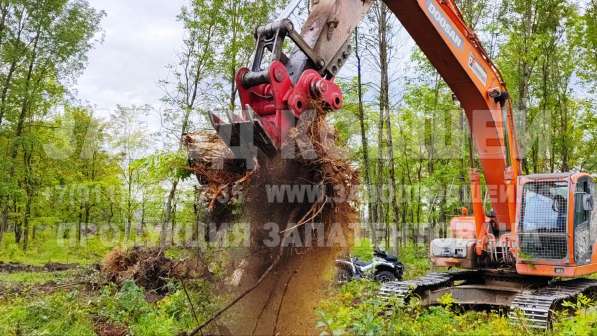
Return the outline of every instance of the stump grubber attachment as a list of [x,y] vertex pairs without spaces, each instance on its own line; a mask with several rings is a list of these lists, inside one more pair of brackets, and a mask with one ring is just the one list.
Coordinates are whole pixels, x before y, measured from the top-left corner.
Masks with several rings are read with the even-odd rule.
[[[291,20],[284,19],[256,29],[257,48],[252,68],[242,68],[237,72],[236,81],[242,108],[241,115],[227,114],[228,123],[211,112],[211,122],[221,137],[231,149],[237,158],[246,159],[255,157],[257,148],[272,158],[277,154],[289,130],[296,125],[304,111],[314,108],[314,101],[329,110],[339,110],[343,104],[342,90],[334,82],[333,75],[315,70],[324,68],[325,63],[294,29]],[[281,51],[287,37],[291,39],[302,53],[308,57],[308,61],[313,67],[302,72],[295,82],[286,65],[290,59]],[[273,61],[262,71],[262,66],[266,50],[273,54]]]
[[[276,156],[287,137],[289,130],[296,126],[302,115],[315,107],[330,111],[340,110],[343,105],[343,95],[334,78],[350,56],[352,48],[350,41],[354,30],[373,4],[373,0],[318,0],[312,2],[309,15],[300,32],[296,31],[292,22],[288,17],[303,0],[293,0],[278,20],[255,30],[256,47],[253,62],[250,68],[242,68],[237,72],[236,81],[241,104],[241,111],[237,114],[229,111],[225,113],[226,122],[214,113],[210,114],[211,123],[238,159],[255,159],[258,148],[270,157]],[[292,51],[288,56],[283,50],[285,42],[289,40],[294,44]]]

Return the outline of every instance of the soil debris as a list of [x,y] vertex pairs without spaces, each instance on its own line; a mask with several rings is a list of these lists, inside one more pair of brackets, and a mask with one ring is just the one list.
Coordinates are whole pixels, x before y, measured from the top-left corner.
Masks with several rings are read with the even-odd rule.
[[121,285],[126,281],[133,281],[148,292],[153,292],[158,295],[164,295],[168,293],[167,283],[173,279],[196,279],[201,278],[210,279],[211,275],[208,270],[206,265],[198,258],[187,259],[175,261],[165,256],[164,251],[158,248],[151,248],[135,247],[127,250],[119,249],[115,249],[108,254],[105,258],[101,268],[101,273],[108,281]]
[[[82,268],[80,264],[76,264],[48,263],[42,266],[29,265],[25,264],[17,263],[6,263],[0,261],[0,272],[8,273],[23,272],[59,272]],[[97,267],[97,264],[92,267]]]
[[125,327],[120,325],[116,325],[109,322],[98,319],[94,321],[94,330],[97,336],[124,336],[128,334],[128,329]]
[[105,257],[102,267],[102,274],[106,277],[108,281],[121,285],[126,281],[131,280],[148,291],[155,291],[164,295],[167,291],[166,287],[168,279],[174,276],[173,271],[174,265],[173,261],[166,257],[162,250],[153,248],[148,249],[136,247],[128,250],[115,249]]
[[[210,211],[220,203],[229,203],[234,201],[235,188],[245,186],[249,183],[252,173],[245,171],[242,165],[242,161],[235,160],[231,151],[224,142],[220,139],[215,131],[200,131],[186,134],[183,138],[183,142],[187,150],[188,154],[191,171],[196,175],[200,184],[206,187],[202,196],[208,200]],[[222,202],[221,199],[227,199],[227,202]]]

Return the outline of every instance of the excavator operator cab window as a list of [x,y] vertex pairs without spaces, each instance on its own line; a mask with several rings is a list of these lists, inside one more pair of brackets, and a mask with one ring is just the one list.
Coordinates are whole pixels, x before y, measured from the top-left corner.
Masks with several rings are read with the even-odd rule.
[[583,265],[590,263],[592,258],[592,248],[594,240],[592,233],[594,230],[592,220],[594,211],[594,200],[593,196],[595,187],[593,182],[590,177],[583,177],[578,180],[575,193],[574,229],[574,239],[575,253],[574,253],[576,264]]
[[567,240],[568,206],[569,202],[568,197],[569,186],[568,182],[550,181],[541,181],[539,182],[529,182],[524,185],[521,218],[518,232],[521,251],[526,259],[546,259],[561,260],[568,256]]

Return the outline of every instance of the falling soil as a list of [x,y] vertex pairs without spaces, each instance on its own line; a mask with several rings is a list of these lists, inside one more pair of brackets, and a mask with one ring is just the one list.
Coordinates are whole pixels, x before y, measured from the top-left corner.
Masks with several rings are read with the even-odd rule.
[[[291,160],[279,158],[271,159],[260,158],[260,167],[246,175],[235,175],[225,172],[206,174],[205,162],[195,159],[200,153],[190,153],[192,166],[201,182],[206,184],[207,191],[214,197],[213,190],[223,190],[223,186],[209,176],[236,178],[237,182],[226,180],[225,189],[240,184],[245,189],[244,208],[240,221],[250,223],[251,244],[244,257],[240,285],[232,295],[242,295],[241,299],[204,330],[211,334],[254,335],[317,335],[315,309],[329,286],[333,275],[335,258],[350,245],[352,234],[350,224],[356,223],[357,213],[347,197],[358,184],[358,174],[337,146],[334,131],[327,125],[323,111],[316,111],[312,122],[301,124],[290,132],[289,141],[285,143],[282,152],[296,152],[297,156]],[[292,187],[318,186],[320,193],[317,198],[291,200],[287,198],[276,201],[267,193],[270,186],[288,186]],[[278,230],[271,231],[271,223],[279,224]],[[221,145],[201,145],[210,148],[219,148]],[[324,228],[315,236],[315,228]],[[213,136],[209,141],[222,142]],[[270,243],[277,240],[277,244]]]

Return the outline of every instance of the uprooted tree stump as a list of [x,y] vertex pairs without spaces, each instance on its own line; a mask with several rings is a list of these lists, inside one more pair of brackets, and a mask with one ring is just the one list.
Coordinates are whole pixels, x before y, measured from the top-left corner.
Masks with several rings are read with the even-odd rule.
[[174,261],[166,257],[162,249],[154,248],[135,247],[129,250],[115,249],[108,254],[105,258],[101,268],[101,273],[107,280],[121,286],[125,281],[133,281],[139,286],[143,288],[147,291],[152,291],[159,295],[165,295],[168,291],[167,287],[168,281],[176,279],[182,279],[211,278],[211,275],[207,269],[207,267],[200,259],[187,259],[179,261]]
[[148,291],[154,291],[160,294],[165,294],[166,291],[167,279],[173,277],[174,262],[165,256],[162,250],[158,249],[147,249],[137,247],[127,250],[115,249],[106,256],[101,269],[102,273],[109,281],[120,285],[126,281],[131,280]]
[[[358,174],[337,144],[334,129],[325,122],[325,114],[322,109],[318,109],[305,116],[308,122],[300,122],[290,133],[281,150],[285,154],[294,154],[293,159],[284,159],[280,156],[273,159],[260,158],[258,168],[253,171],[238,171],[235,166],[229,167],[231,152],[214,132],[200,132],[187,135],[185,139],[189,154],[190,168],[196,175],[205,192],[204,205],[210,213],[219,206],[225,208],[233,198],[220,196],[233,190],[242,189],[244,203],[236,222],[250,223],[250,246],[247,248],[241,284],[237,291],[238,295],[202,326],[189,334],[196,335],[204,328],[209,328],[211,321],[226,322],[234,333],[248,333],[248,327],[253,329],[252,334],[314,334],[315,319],[313,310],[323,295],[324,288],[333,275],[334,259],[348,247],[352,238],[350,224],[355,223],[358,218],[351,195],[358,184]],[[290,200],[286,198],[273,200],[267,189],[276,185],[302,188],[313,187],[319,194],[311,199]],[[323,225],[324,237],[313,237],[314,225]],[[333,235],[344,235],[342,241],[335,241]],[[272,233],[271,223],[279,224]],[[219,318],[225,314],[227,319]]]

